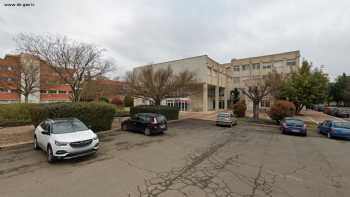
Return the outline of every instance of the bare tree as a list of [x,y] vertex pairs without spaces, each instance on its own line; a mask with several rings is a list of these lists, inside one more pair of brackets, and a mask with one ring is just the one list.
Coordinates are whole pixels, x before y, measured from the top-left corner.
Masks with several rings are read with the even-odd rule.
[[74,102],[79,102],[82,88],[85,81],[93,79],[104,74],[110,70],[112,66],[112,62],[103,60],[102,57],[104,50],[93,45],[70,40],[64,36],[41,35],[27,34],[22,34],[16,35],[15,40],[18,46],[18,51],[34,55],[47,62],[50,66],[66,84],[70,85],[72,91],[71,100]]
[[256,77],[252,76],[244,82],[245,86],[245,88],[240,88],[241,92],[250,99],[253,103],[253,119],[258,121],[259,117],[259,108],[261,101],[269,95],[273,95],[278,94],[278,92],[282,85],[284,80],[284,75],[278,73],[274,70],[265,76],[258,76]]
[[25,64],[20,66],[18,71],[21,77],[20,76],[21,79],[17,87],[17,90],[16,90],[19,94],[23,95],[25,99],[25,103],[29,103],[28,102],[29,95],[35,93],[39,91],[40,84],[39,82],[39,78],[40,68],[38,65],[30,64]]
[[129,94],[135,97],[146,98],[150,98],[154,101],[155,105],[160,105],[161,101],[166,98],[172,97],[176,97],[189,96],[196,93],[202,86],[198,84],[194,73],[187,70],[181,72],[177,74],[174,73],[170,66],[164,68],[154,69],[153,65],[148,65],[143,68],[127,73],[127,82],[128,86]]

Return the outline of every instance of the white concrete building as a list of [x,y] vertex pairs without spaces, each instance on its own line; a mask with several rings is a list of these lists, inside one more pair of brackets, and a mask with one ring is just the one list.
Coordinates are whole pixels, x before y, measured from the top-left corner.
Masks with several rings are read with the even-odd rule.
[[[244,82],[252,78],[266,75],[274,69],[281,73],[290,73],[297,69],[300,64],[300,52],[298,51],[289,52],[269,55],[254,57],[239,59],[232,59],[230,63],[220,64],[206,55],[159,63],[153,65],[155,69],[160,68],[165,68],[169,66],[173,69],[175,73],[180,72],[186,69],[195,73],[199,82],[203,84],[203,90],[199,93],[186,98],[168,98],[162,101],[163,105],[175,106],[184,111],[210,111],[223,109],[227,109],[231,93],[236,88],[244,88]],[[142,99],[138,98],[134,100],[134,106],[139,105],[150,104],[150,100],[146,98]],[[262,103],[262,107],[269,107],[272,98],[268,98]],[[249,110],[252,105],[250,101],[246,99]],[[137,67],[134,70],[142,69],[143,66]],[[243,95],[240,97],[244,99]]]

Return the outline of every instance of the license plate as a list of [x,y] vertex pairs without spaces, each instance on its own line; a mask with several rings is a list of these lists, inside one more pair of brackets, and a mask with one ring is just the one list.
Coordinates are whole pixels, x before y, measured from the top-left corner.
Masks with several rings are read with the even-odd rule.
[[160,128],[165,128],[165,125],[160,125]]
[[293,129],[292,132],[301,132],[299,130]]

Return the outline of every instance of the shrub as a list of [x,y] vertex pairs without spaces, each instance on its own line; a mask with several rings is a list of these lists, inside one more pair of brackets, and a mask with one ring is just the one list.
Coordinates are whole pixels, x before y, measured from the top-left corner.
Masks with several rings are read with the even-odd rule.
[[134,101],[132,97],[130,96],[125,96],[124,98],[124,102],[123,102],[125,107],[133,107]]
[[237,102],[233,105],[233,113],[234,113],[236,117],[245,117],[245,115],[247,108],[245,101],[246,100],[241,100]]
[[268,114],[272,120],[274,120],[278,122],[284,118],[287,117],[294,116],[295,114],[295,109],[296,111],[295,105],[291,102],[283,100],[278,100],[280,101],[277,101],[271,106],[269,111]]
[[113,104],[117,106],[122,106],[123,104],[123,102],[119,96],[114,97],[111,101],[111,104]]
[[167,119],[168,120],[177,120],[179,117],[179,109],[175,108],[176,107],[162,106],[151,106],[143,105],[141,106],[131,107],[130,110],[130,115],[132,115],[138,113],[156,113],[164,115]]
[[38,104],[23,104],[17,103],[15,104],[1,104],[0,107],[0,126],[13,126],[26,125],[31,123],[31,118],[30,109],[33,105],[34,106]]
[[111,126],[115,112],[114,106],[108,104],[91,102],[89,103],[57,103],[38,105],[31,108],[32,125],[36,126],[42,121],[48,118],[63,118],[74,117],[79,119],[87,125],[91,126],[91,129],[95,131],[110,130]]
[[105,97],[104,98],[103,96],[99,98],[99,101],[102,102],[109,103],[109,99]]

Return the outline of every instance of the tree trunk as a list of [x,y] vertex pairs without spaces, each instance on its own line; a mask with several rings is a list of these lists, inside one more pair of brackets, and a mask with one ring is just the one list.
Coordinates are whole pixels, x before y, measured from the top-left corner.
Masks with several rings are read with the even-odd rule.
[[255,120],[259,120],[259,106],[260,102],[258,101],[253,101],[253,119]]
[[160,106],[161,104],[161,99],[154,99],[155,103],[156,106]]
[[27,104],[29,99],[29,95],[24,95],[25,99],[25,103]]
[[301,110],[303,109],[304,105],[300,104],[295,104],[296,110],[296,114],[300,114]]

